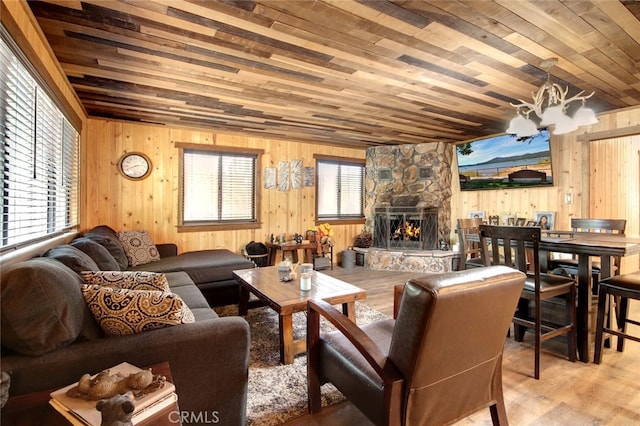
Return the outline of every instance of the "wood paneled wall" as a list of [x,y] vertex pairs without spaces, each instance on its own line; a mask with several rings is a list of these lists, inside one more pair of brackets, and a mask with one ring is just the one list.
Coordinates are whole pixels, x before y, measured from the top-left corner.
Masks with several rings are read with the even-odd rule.
[[[533,219],[537,211],[556,211],[556,229],[570,229],[570,217],[618,217],[627,219],[626,235],[640,235],[640,209],[638,205],[640,182],[638,171],[640,164],[640,147],[636,148],[640,135],[640,106],[617,111],[599,116],[599,123],[569,134],[551,137],[553,175],[555,182],[553,187],[501,190],[469,191],[461,192],[456,181],[452,184],[452,218],[467,217],[469,211],[484,210],[487,215],[509,213]],[[611,187],[611,180],[589,180],[594,167],[603,168],[620,177],[616,186]],[[639,270],[640,266],[637,255],[624,260],[623,272]],[[606,164],[594,164],[595,159],[591,159],[593,150],[599,153],[598,162],[603,158],[602,153],[626,153],[607,156]],[[572,194],[573,201],[570,205],[564,201],[567,193]],[[608,209],[594,210],[594,206],[606,204]],[[628,134],[624,137],[615,137],[619,134]],[[458,238],[452,234],[452,243]]]
[[[98,224],[106,224],[117,230],[128,229],[147,229],[156,242],[177,242],[180,251],[185,251],[210,248],[227,248],[236,252],[250,240],[263,241],[271,234],[303,232],[315,224],[315,186],[281,192],[276,189],[261,189],[261,229],[244,230],[178,233],[176,228],[178,212],[178,176],[179,150],[174,146],[176,142],[264,149],[260,171],[262,180],[264,167],[276,167],[279,161],[302,160],[304,166],[315,166],[313,154],[323,154],[360,159],[365,159],[365,149],[350,149],[224,134],[216,134],[212,132],[91,119],[87,125],[87,146],[83,153],[84,191],[86,195],[86,205],[83,209],[83,228],[87,229]],[[153,162],[153,173],[144,181],[129,181],[119,174],[117,165],[122,153],[137,151],[147,154]],[[335,252],[340,252],[352,244],[364,225],[334,225]]]
[[[363,159],[366,150],[340,148],[202,131],[90,119],[87,124],[86,145],[83,154],[83,180],[86,202],[83,206],[83,229],[105,223],[116,229],[148,229],[158,242],[176,241],[182,251],[221,247],[237,250],[251,240],[265,240],[269,234],[302,232],[314,224],[315,187],[306,187],[286,192],[262,189],[262,228],[254,230],[222,231],[198,233],[178,233],[176,229],[178,185],[178,151],[174,145],[176,141],[263,149],[262,168],[277,166],[278,161],[302,159],[304,166],[314,166],[313,155],[317,153]],[[582,140],[588,135],[605,135],[640,125],[640,107],[602,115],[598,124],[588,127],[579,133],[552,137],[552,157],[555,186],[547,188],[538,188],[461,192],[455,180],[452,186],[452,218],[466,217],[471,210],[484,210],[488,215],[509,213],[532,219],[537,211],[556,211],[556,229],[569,229],[570,217],[589,217],[592,213],[590,209],[591,194],[608,194],[613,191],[603,182],[590,182],[590,148],[597,144]],[[627,215],[627,234],[640,235],[640,220],[637,204],[639,187],[638,158],[621,160],[617,155],[605,167],[626,177],[627,184],[622,188],[623,196],[617,196],[613,203],[627,202],[626,206],[620,206],[616,211]],[[140,182],[132,182],[119,175],[117,165],[120,156],[127,151],[142,151],[151,157],[154,171],[150,177]],[[334,226],[337,253],[349,246],[362,229],[361,225]],[[603,151],[614,149],[618,144],[638,143],[637,136],[599,141],[597,145]],[[636,258],[626,260],[627,268],[638,269]],[[573,203],[565,203],[566,193],[572,193]],[[456,242],[456,235],[451,234],[451,243]],[[625,196],[624,191],[635,196]],[[457,165],[453,164],[454,175]]]
[[[262,167],[272,167],[282,160],[302,159],[305,166],[313,165],[312,156],[317,153],[363,159],[365,150],[289,142],[166,127],[95,120],[85,120],[84,110],[61,70],[25,2],[1,1],[0,6],[0,19],[61,99],[70,117],[81,120],[82,133],[82,170],[81,225],[83,229],[103,223],[118,229],[149,229],[158,242],[177,242],[181,251],[218,247],[224,247],[237,250],[248,241],[265,239],[270,233],[302,232],[314,223],[315,197],[314,186],[287,192],[262,189],[262,228],[250,231],[227,231],[177,234],[178,159],[174,141],[251,147],[265,149]],[[620,151],[620,144],[638,144],[639,135],[616,139],[616,130],[637,129],[640,134],[640,106],[602,115],[599,123],[568,135],[552,136],[552,158],[555,183],[554,187],[491,191],[461,192],[455,180],[452,186],[452,222],[458,217],[466,217],[470,210],[483,210],[490,214],[516,213],[522,217],[533,218],[536,211],[556,211],[556,228],[569,228],[570,218],[603,213],[605,205],[612,214],[627,214],[627,234],[640,235],[639,179],[640,158],[634,148],[623,155],[611,156],[607,163],[596,165],[618,173],[625,185],[618,189],[615,200],[593,199],[593,194],[609,194],[613,190],[608,182],[596,180],[590,183],[591,147],[598,153]],[[132,182],[121,177],[117,170],[117,161],[125,151],[141,151],[152,157],[154,173],[143,182]],[[335,226],[336,251],[350,246],[362,225]],[[586,134],[600,137],[598,144],[582,140]],[[627,267],[633,270],[640,269],[637,260],[628,259]],[[565,193],[573,194],[573,204],[565,204]],[[453,172],[458,172],[454,161]],[[457,238],[452,234],[452,243]]]

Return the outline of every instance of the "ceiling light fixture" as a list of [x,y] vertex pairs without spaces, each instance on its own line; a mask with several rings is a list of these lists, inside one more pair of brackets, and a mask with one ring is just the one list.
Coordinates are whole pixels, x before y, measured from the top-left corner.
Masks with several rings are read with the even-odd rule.
[[[550,69],[559,62],[557,58],[552,58],[543,61],[540,65],[547,73],[547,80],[536,93],[532,93],[533,103],[525,102],[519,98],[520,104],[510,104],[517,109],[517,115],[511,121],[507,133],[514,134],[518,137],[528,137],[538,134],[538,127],[544,128],[555,124],[554,134],[558,135],[568,133],[575,130],[580,126],[594,124],[598,122],[593,110],[585,107],[586,102],[595,92],[583,97],[584,90],[572,97],[567,99],[568,87],[563,90],[559,84],[550,81]],[[582,105],[571,118],[567,113],[567,108],[570,103],[576,101],[582,101]],[[532,111],[540,120],[538,125],[529,116]]]

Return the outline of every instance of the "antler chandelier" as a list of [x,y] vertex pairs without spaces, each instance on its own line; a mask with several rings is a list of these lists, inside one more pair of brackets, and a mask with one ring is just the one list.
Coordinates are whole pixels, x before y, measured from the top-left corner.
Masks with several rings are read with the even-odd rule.
[[[528,137],[538,134],[540,127],[556,126],[553,133],[557,135],[571,132],[584,125],[594,124],[598,122],[593,110],[585,107],[586,102],[595,92],[582,97],[583,91],[567,99],[568,87],[564,89],[558,84],[550,81],[550,69],[559,62],[557,58],[552,58],[544,61],[540,65],[547,73],[547,80],[536,93],[532,93],[533,103],[526,102],[518,98],[520,104],[510,104],[517,109],[517,115],[511,121],[507,133],[514,134],[519,137]],[[573,118],[566,114],[569,103],[582,100],[582,105],[575,113]],[[529,117],[532,112],[540,119],[539,125]]]

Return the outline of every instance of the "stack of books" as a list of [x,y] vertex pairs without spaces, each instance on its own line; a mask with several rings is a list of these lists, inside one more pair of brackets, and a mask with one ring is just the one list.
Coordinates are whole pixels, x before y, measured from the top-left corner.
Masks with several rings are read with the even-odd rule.
[[[77,382],[50,393],[50,405],[66,418],[71,424],[79,426],[100,426],[102,418],[101,412],[96,409],[96,401],[90,401],[79,398],[74,398],[67,395],[67,391],[77,385]],[[173,383],[166,381],[163,387],[152,392],[139,397],[134,400],[135,409],[132,415],[132,424],[137,425],[157,414],[167,409],[167,415],[171,409],[177,410],[177,396]],[[138,372],[142,369],[125,362],[108,369],[110,374],[119,374],[127,376]]]

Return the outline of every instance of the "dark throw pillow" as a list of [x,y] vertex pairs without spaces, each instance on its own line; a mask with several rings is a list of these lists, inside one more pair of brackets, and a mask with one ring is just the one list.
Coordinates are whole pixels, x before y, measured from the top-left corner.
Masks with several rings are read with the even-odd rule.
[[53,259],[43,258],[36,258],[9,266],[2,271],[0,310],[1,341],[3,346],[23,355],[39,356],[70,344],[81,334],[85,317],[86,309],[81,291],[81,278],[68,268]]
[[120,271],[120,265],[105,247],[95,241],[85,237],[81,237],[72,241],[70,245],[80,250],[89,256],[97,265],[100,270],[105,271]]
[[44,256],[58,261],[66,266],[78,274],[83,271],[95,271],[99,270],[98,265],[94,262],[92,258],[82,251],[70,245],[60,245],[49,250]]
[[108,250],[118,264],[120,270],[125,270],[129,266],[127,257],[121,243],[113,230],[106,226],[98,226],[85,233],[84,236],[100,244]]

